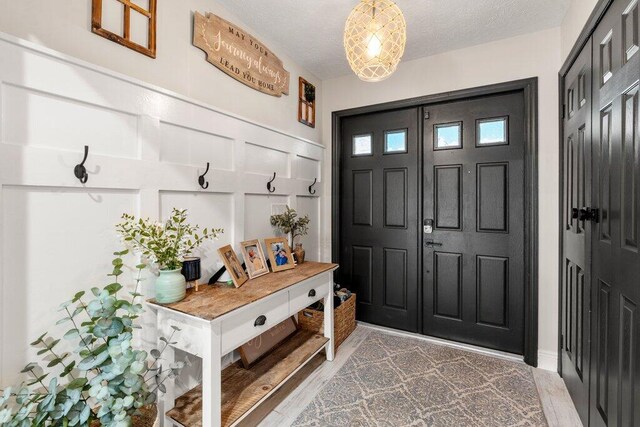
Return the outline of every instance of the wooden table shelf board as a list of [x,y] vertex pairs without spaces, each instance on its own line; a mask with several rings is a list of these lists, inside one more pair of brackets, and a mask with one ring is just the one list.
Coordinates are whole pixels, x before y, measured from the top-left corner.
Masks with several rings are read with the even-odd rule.
[[[260,404],[324,348],[329,339],[312,332],[301,330],[284,342],[273,352],[250,368],[246,369],[238,362],[225,369],[222,374],[222,426],[232,426],[243,419],[250,409]],[[180,425],[202,427],[202,387],[199,385],[182,396],[176,399],[175,407],[166,414]]]

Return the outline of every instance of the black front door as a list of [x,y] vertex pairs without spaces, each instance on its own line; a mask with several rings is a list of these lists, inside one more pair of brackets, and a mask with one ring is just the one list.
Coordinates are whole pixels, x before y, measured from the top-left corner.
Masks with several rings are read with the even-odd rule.
[[640,64],[638,12],[639,3],[631,0],[615,0],[593,34],[593,171],[593,184],[592,191],[593,207],[600,210],[589,215],[593,222],[592,245],[592,328],[591,399],[590,426],[640,426],[640,283],[640,187],[639,94]]
[[584,425],[588,425],[588,419],[590,344],[590,291],[591,287],[590,264],[590,241],[592,229],[591,222],[586,221],[584,207],[591,206],[591,154],[592,140],[591,125],[592,87],[591,43],[589,41],[565,77],[564,94],[563,151],[564,164],[562,209],[563,213],[562,228],[563,226],[561,333],[562,376]]
[[423,148],[424,152],[423,203],[424,248],[423,253],[423,333],[523,355],[524,315],[524,97],[521,92],[424,107]]
[[379,325],[410,331],[418,331],[418,263],[419,249],[418,218],[418,151],[417,108],[344,118],[342,124],[341,182],[340,197],[341,201],[340,220],[340,282],[357,293],[357,311],[359,320]]

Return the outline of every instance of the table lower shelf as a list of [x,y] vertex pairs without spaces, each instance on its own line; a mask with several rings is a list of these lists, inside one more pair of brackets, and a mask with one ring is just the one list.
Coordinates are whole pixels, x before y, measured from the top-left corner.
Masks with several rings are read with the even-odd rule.
[[[329,339],[314,332],[299,330],[281,344],[271,353],[247,370],[239,362],[228,367],[222,373],[222,426],[231,426],[248,412],[274,392],[279,386],[304,365],[324,347]],[[202,427],[202,386],[200,385],[176,399],[174,408],[167,412],[167,416],[184,426],[192,427]]]

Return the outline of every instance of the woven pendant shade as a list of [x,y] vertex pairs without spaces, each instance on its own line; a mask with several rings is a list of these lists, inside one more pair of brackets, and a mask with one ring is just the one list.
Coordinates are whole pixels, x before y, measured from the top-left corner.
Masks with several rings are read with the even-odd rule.
[[375,82],[383,80],[395,72],[404,52],[406,41],[406,23],[402,12],[392,0],[361,0],[359,4],[353,9],[347,20],[344,35],[344,45],[347,58],[352,69],[361,80]]

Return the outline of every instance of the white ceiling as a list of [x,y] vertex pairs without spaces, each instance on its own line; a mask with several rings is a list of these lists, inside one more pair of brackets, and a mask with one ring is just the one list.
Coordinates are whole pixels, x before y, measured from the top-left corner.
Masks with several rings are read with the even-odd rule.
[[[403,10],[407,23],[408,42],[403,60],[410,60],[452,50],[558,26],[566,12],[570,0],[395,0],[399,7]],[[350,70],[342,46],[342,36],[346,19],[358,0],[219,0],[225,7],[253,29],[259,36],[277,43],[284,53],[293,59],[300,65],[323,80],[348,74]]]

